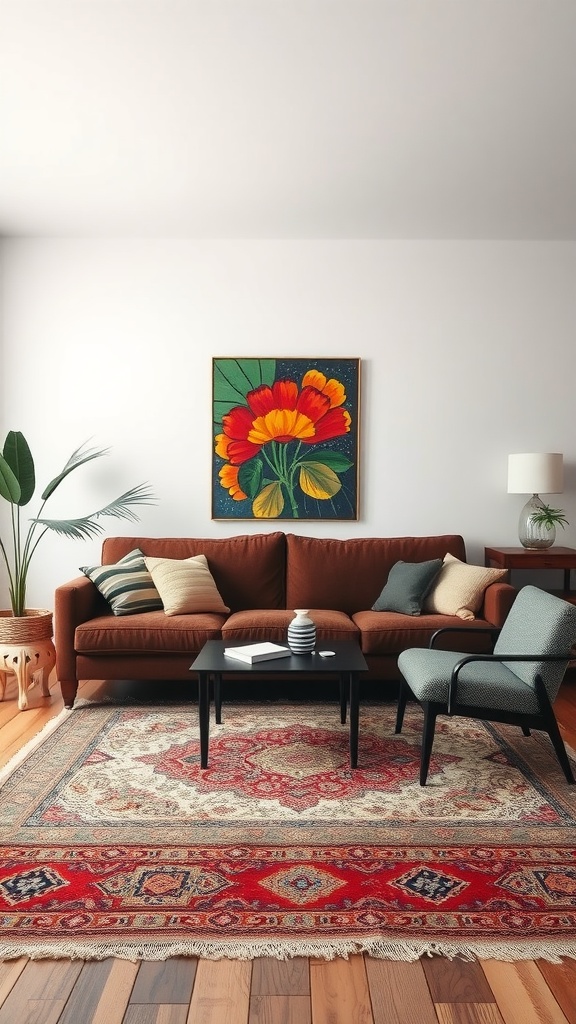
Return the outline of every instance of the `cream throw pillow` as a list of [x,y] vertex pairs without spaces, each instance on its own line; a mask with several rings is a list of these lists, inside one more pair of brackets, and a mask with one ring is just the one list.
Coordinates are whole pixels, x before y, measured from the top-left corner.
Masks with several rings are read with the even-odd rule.
[[182,560],[145,556],[146,566],[161,597],[165,612],[168,616],[180,614],[207,612],[227,613],[231,610],[224,604],[208,566],[206,556],[198,555]]
[[468,620],[474,619],[483,602],[484,592],[489,585],[507,576],[507,570],[481,567],[463,562],[448,552],[443,561],[443,565],[424,602],[424,612],[452,615]]

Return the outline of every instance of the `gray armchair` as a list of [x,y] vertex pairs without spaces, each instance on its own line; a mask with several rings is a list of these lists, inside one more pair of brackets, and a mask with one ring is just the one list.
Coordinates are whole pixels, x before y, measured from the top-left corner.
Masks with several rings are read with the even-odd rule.
[[400,653],[398,664],[402,678],[397,710],[396,733],[401,732],[406,702],[411,693],[423,708],[424,716],[419,785],[426,785],[437,715],[453,715],[519,725],[527,736],[532,728],[547,731],[568,782],[573,784],[575,780],[552,707],[566,670],[576,638],[576,606],[535,587],[527,586],[521,589],[500,631],[492,653],[468,655],[451,651],[431,649],[436,637],[447,630],[438,630],[431,639],[430,648],[412,648]]

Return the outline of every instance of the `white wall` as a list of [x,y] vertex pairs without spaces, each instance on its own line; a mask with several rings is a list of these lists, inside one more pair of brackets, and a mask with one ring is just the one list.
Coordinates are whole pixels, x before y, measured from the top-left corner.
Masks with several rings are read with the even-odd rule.
[[[566,509],[571,526],[557,542],[576,544],[576,440],[573,409],[576,362],[576,242],[197,241],[169,240],[8,240],[3,243],[3,331],[1,433],[18,428],[26,434],[36,459],[39,493],[82,440],[112,447],[111,457],[80,470],[61,486],[45,513],[63,517],[85,514],[140,481],[149,480],[158,495],[158,505],[142,511],[141,524],[107,520],[108,534],[215,536],[278,529],[278,522],[211,522],[211,362],[213,355],[361,357],[361,509],[358,523],[280,522],[284,530],[333,537],[460,532],[466,540],[469,560],[482,561],[484,544],[516,544],[516,520],[525,498],[506,494],[507,454],[519,451],[563,451],[566,469],[565,494],[553,500]],[[98,560],[100,541],[83,543],[47,536],[39,549],[30,582],[28,604],[52,607],[54,586],[78,574],[79,565]]]

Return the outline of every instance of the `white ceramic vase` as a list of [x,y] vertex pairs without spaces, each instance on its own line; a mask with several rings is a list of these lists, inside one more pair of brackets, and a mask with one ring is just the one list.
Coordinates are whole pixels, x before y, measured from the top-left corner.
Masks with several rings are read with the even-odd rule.
[[288,645],[293,654],[307,654],[314,651],[316,643],[316,627],[313,621],[308,614],[308,609],[294,609],[294,618],[290,623],[288,627],[287,636]]

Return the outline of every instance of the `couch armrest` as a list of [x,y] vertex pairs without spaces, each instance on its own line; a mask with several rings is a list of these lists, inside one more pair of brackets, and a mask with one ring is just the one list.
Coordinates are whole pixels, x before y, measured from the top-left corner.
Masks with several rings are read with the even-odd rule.
[[496,582],[489,585],[484,594],[484,602],[483,607],[479,614],[484,619],[498,628],[502,627],[516,597],[518,592],[514,587],[507,583],[503,582]]
[[76,659],[74,639],[76,626],[89,620],[100,612],[102,599],[96,587],[85,575],[58,587],[55,592],[55,639],[57,676],[60,682],[76,679]]

